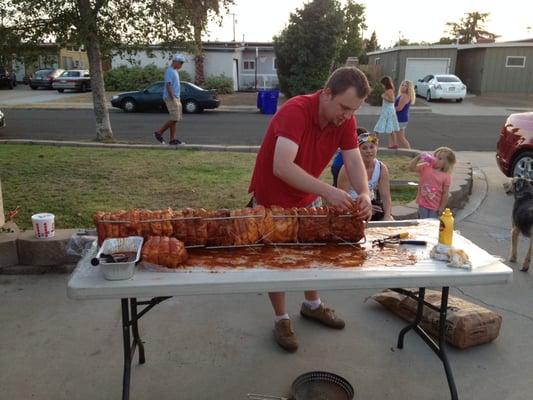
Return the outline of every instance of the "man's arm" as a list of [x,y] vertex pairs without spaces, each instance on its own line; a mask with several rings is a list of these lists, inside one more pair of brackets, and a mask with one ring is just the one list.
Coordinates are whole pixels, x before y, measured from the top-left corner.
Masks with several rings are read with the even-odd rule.
[[344,167],[351,185],[358,194],[356,201],[359,207],[360,213],[364,218],[370,218],[372,213],[369,188],[368,185],[368,181],[366,171],[359,149],[354,149],[341,151],[344,162]]
[[165,85],[167,92],[168,95],[170,99],[173,99],[174,97],[172,83],[170,82],[166,82]]
[[304,192],[316,194],[326,199],[330,205],[339,207],[344,209],[349,207],[351,203],[350,196],[344,191],[334,187],[312,176],[294,162],[298,151],[298,145],[289,139],[281,136],[277,138],[274,154],[273,165],[273,174],[291,186]]
[[345,170],[351,185],[358,194],[358,195],[365,194],[368,196],[370,195],[368,185],[368,181],[366,171],[359,149],[354,149],[341,151],[343,157]]

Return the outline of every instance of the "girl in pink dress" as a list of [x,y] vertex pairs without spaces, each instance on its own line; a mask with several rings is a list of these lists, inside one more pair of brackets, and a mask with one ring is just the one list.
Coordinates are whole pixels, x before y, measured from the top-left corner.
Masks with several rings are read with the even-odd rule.
[[418,192],[416,201],[419,206],[419,218],[438,218],[443,211],[448,200],[449,190],[451,183],[451,174],[456,161],[456,157],[453,151],[447,147],[440,147],[433,152],[433,154],[423,153],[415,157],[409,164],[409,170],[415,172],[419,172],[419,179]]

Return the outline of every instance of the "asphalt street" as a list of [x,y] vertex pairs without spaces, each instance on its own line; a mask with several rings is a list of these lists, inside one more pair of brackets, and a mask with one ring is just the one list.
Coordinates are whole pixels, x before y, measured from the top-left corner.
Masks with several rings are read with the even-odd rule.
[[[456,150],[471,151],[494,151],[498,140],[499,130],[506,118],[499,116],[454,116],[434,114],[426,112],[413,112],[407,131],[408,137],[414,148],[430,150],[440,146],[450,146]],[[49,110],[5,109],[7,126],[0,131],[0,139],[72,140],[86,141],[94,139],[95,135],[94,115],[92,110]],[[178,129],[178,137],[188,144],[260,145],[271,116],[250,112],[237,112],[207,111],[201,114],[186,114]],[[166,122],[167,114],[161,113],[143,113],[127,114],[120,111],[111,111],[110,115],[115,138],[120,141],[135,143],[154,143],[152,132]],[[358,117],[359,125],[371,129],[379,116],[371,115],[363,115]]]

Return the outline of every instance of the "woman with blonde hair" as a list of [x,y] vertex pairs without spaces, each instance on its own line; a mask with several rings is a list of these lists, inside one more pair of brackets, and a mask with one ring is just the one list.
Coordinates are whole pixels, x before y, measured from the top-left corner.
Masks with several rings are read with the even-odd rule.
[[404,80],[401,84],[398,91],[398,95],[395,100],[395,108],[400,130],[393,133],[393,148],[403,148],[410,149],[411,147],[405,136],[405,131],[408,124],[410,106],[415,104],[416,97],[412,81],[408,80]]

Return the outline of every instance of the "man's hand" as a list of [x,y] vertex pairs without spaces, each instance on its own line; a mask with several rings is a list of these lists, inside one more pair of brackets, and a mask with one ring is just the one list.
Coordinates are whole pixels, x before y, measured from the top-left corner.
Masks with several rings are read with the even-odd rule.
[[322,196],[327,200],[328,204],[339,209],[344,210],[349,209],[353,202],[349,194],[343,190],[337,188],[332,186],[331,185],[328,189],[327,193]]
[[366,193],[363,193],[358,196],[355,201],[358,211],[358,212],[355,216],[364,220],[368,220],[371,218],[372,214],[372,206],[370,198]]

